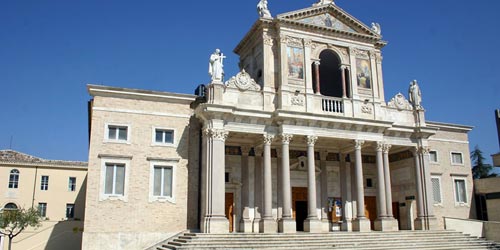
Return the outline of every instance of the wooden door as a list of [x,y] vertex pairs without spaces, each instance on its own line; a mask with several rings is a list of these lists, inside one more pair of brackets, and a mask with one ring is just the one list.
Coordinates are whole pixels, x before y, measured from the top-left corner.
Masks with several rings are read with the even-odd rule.
[[234,194],[232,193],[225,193],[225,213],[226,217],[229,221],[229,232],[231,232],[231,234],[234,230]]
[[393,214],[394,218],[398,221],[398,229],[401,230],[400,225],[400,217],[399,202],[393,202],[392,205],[393,210]]
[[307,199],[308,201],[307,187],[292,187],[292,201],[293,217],[296,221],[296,229],[297,231],[301,231],[305,230],[303,228],[304,222],[307,217],[308,213],[308,206]]
[[368,196],[366,196],[365,199],[365,215],[370,221],[371,225],[371,229],[374,230],[374,223],[377,217],[377,210],[376,197]]

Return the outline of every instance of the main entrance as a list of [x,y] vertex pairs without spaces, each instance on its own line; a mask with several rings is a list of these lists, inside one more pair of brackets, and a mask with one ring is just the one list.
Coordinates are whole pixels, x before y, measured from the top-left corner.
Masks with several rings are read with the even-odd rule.
[[365,215],[370,221],[372,231],[373,229],[374,231],[374,223],[377,218],[377,208],[376,197],[370,196],[365,196]]
[[226,217],[229,221],[229,232],[234,232],[234,197],[233,193],[225,193],[225,213]]
[[293,216],[296,221],[296,230],[299,231],[304,231],[304,222],[307,218],[308,214],[308,193],[307,187],[292,187],[292,202]]

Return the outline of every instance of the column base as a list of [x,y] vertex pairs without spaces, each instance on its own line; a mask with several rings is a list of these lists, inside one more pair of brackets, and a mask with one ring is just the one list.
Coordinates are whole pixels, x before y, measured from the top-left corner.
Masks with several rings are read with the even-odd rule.
[[285,219],[280,219],[278,223],[278,231],[281,233],[296,233],[296,221],[292,218],[289,218]]
[[353,231],[362,232],[370,232],[371,230],[371,221],[366,218],[358,218],[354,220],[352,224],[353,224]]
[[277,233],[278,229],[278,227],[276,221],[272,218],[268,219],[261,219],[259,222],[259,232],[262,233]]
[[259,223],[261,219],[259,218],[254,218],[254,220],[252,222],[253,231],[251,232],[255,233],[259,233]]
[[399,227],[397,219],[386,217],[384,218],[383,218],[375,220],[374,225],[375,232],[376,231],[381,231],[386,232],[395,231],[399,231]]
[[341,231],[352,232],[353,230],[353,225],[351,220],[344,220],[341,225]]
[[325,232],[329,232],[333,230],[331,230],[332,226],[332,225],[328,219],[322,219],[321,222],[323,226],[322,231]]
[[240,232],[248,233],[252,233],[253,231],[253,224],[251,219],[244,219],[240,220]]
[[201,229],[202,233],[221,234],[225,233],[229,233],[229,223],[228,219],[224,216],[213,216],[209,217],[204,217],[203,220],[203,225]]
[[441,229],[439,226],[437,219],[433,216],[431,217],[419,217],[416,219],[414,221],[415,230],[439,230]]
[[319,220],[315,218],[311,219],[310,220],[309,218],[304,221],[304,232],[317,233],[325,232],[324,231],[324,227],[322,221]]

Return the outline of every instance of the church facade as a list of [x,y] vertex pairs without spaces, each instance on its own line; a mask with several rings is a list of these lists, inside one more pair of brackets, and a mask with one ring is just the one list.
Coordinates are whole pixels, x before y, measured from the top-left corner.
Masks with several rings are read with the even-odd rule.
[[442,216],[469,218],[471,213],[472,184],[467,133],[473,128],[467,126],[426,121],[418,82],[412,81],[407,97],[400,93],[391,98],[385,97],[382,70],[382,49],[385,45],[378,23],[368,27],[330,1],[321,1],[312,7],[271,17],[266,5],[261,5],[261,16],[233,51],[240,57],[240,73],[224,82],[220,61],[224,56],[217,50],[210,58],[212,77],[199,96],[173,93],[88,85],[91,97],[89,118],[91,125],[85,225],[82,249],[138,249],[147,247],[185,230],[199,230],[204,233],[277,233],[345,231],[360,231],[432,230],[444,228]]

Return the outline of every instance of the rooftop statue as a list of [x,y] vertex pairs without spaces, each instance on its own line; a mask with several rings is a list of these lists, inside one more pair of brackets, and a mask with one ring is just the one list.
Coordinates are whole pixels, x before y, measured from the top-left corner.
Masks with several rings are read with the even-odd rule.
[[420,110],[424,108],[421,105],[422,100],[422,96],[420,88],[417,82],[417,80],[413,80],[410,84],[410,86],[408,92],[409,96],[409,100],[415,110]]
[[209,65],[209,74],[211,77],[211,81],[214,82],[222,82],[223,80],[224,73],[223,66],[223,62],[224,58],[226,58],[223,54],[219,49],[216,49],[214,53],[210,56]]
[[376,23],[372,22],[371,27],[372,30],[379,35],[381,35],[381,27],[379,23]]
[[318,1],[318,2],[313,5],[315,6],[324,5],[335,4],[334,1],[335,0],[322,0]]
[[268,1],[266,0],[260,0],[260,1],[257,6],[257,10],[260,17],[265,18],[272,18],[272,17],[267,5],[268,3]]

